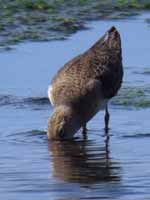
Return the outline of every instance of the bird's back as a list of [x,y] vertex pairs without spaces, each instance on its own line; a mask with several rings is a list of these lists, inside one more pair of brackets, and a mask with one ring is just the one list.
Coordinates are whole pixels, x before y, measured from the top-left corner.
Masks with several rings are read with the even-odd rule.
[[[106,40],[107,35],[106,34],[94,45],[88,50],[84,53],[76,57],[67,63],[61,68],[53,79],[49,91],[49,96],[54,106],[71,103],[79,98],[85,94],[89,91],[89,87],[88,83],[93,80],[96,80],[96,88],[99,84],[98,91],[104,99],[109,99],[116,95],[117,92],[121,85],[123,73],[122,65],[121,50],[120,36],[116,29],[112,27],[112,31],[110,28],[110,34],[114,34],[114,37],[118,37],[118,48],[108,48],[110,44]],[[87,98],[86,94],[84,98]]]

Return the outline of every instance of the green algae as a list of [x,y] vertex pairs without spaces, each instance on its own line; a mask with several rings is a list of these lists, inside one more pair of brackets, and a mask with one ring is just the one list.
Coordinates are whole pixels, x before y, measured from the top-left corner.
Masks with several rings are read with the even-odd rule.
[[80,29],[85,29],[85,27],[83,23],[78,21],[74,18],[73,17],[57,16],[59,17],[55,17],[54,19],[56,23],[55,22],[55,26],[54,26],[49,29],[56,31],[63,32],[67,34],[73,33]]
[[123,11],[125,12],[121,12],[119,16],[122,17],[127,17],[139,15],[139,13],[134,11],[129,11],[131,12],[127,11]]
[[101,19],[110,18],[117,19],[128,18],[137,14],[138,14],[139,10],[146,9],[150,9],[150,0],[146,1],[146,0],[102,0],[103,1],[95,0],[36,0],[0,0],[0,46],[6,46],[10,44],[14,44],[21,41],[26,41],[30,40],[35,41],[62,39],[66,38],[68,35],[73,33],[80,29],[86,28],[86,20]]
[[39,135],[37,134],[46,134],[47,132],[48,131],[44,129],[44,130],[33,129],[31,132],[31,133]]
[[23,0],[22,2],[23,6],[27,9],[36,10],[44,10],[55,9],[55,5],[53,3],[43,0],[35,0],[37,1],[29,0]]
[[150,107],[150,85],[145,85],[147,86],[135,87],[125,87],[121,89],[116,97],[112,99],[112,105],[124,106],[133,107]]
[[150,67],[147,67],[143,68],[143,69],[139,71],[135,71],[134,73],[138,74],[149,75],[150,73]]
[[150,67],[145,67],[141,73],[141,74],[148,75],[150,74]]

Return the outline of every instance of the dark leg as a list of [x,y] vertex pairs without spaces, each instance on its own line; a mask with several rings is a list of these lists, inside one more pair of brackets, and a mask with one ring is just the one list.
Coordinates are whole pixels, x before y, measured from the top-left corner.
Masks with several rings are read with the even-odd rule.
[[109,135],[108,130],[109,132],[109,125],[108,127],[109,123],[109,120],[110,116],[108,110],[108,105],[106,105],[105,112],[105,146],[106,156],[106,160],[110,159],[109,158]]
[[106,157],[106,161],[110,160],[109,159],[109,136],[108,132],[105,131],[105,141],[104,139],[105,145],[105,149]]
[[108,133],[109,127],[108,129],[110,115],[109,114],[108,109],[108,105],[106,105],[105,112],[105,132]]
[[87,132],[86,123],[82,128],[82,130],[83,138],[86,139],[87,137]]

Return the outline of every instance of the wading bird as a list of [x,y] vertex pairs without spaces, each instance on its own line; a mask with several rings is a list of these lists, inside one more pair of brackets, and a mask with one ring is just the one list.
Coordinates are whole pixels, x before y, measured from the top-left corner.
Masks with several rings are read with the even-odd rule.
[[52,80],[51,84],[48,90],[48,96],[51,103],[54,107],[54,110],[48,122],[48,139],[54,139],[59,140],[72,138],[77,131],[83,126],[83,132],[85,132],[87,122],[100,110],[105,109],[105,130],[108,131],[109,118],[108,105],[108,101],[117,94],[117,92],[121,86],[123,75],[122,58],[121,41],[119,33],[115,27],[111,27],[93,46],[82,54],[74,58],[65,64],[58,72]]

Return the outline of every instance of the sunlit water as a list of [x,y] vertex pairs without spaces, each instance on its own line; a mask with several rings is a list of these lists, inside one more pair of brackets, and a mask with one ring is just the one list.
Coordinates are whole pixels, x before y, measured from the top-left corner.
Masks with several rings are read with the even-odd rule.
[[105,140],[103,128],[103,112],[98,113],[88,124],[88,139],[84,141],[79,131],[74,140],[69,142],[48,142],[44,131],[47,127],[47,120],[51,113],[52,109],[46,97],[48,84],[55,73],[66,61],[90,47],[110,26],[115,25],[121,33],[122,38],[123,58],[125,74],[124,79],[124,86],[141,86],[150,84],[150,78],[148,74],[142,73],[144,68],[150,67],[150,28],[144,19],[150,15],[146,13],[135,19],[112,21],[97,21],[89,24],[90,29],[85,31],[81,31],[71,37],[65,41],[58,41],[42,43],[29,43],[17,45],[13,51],[0,53],[0,65],[1,69],[0,78],[0,199],[9,200],[59,200],[98,199],[141,200],[150,199],[150,144],[150,108],[138,108],[127,106],[115,106],[110,104],[111,121],[110,122],[110,141]]

